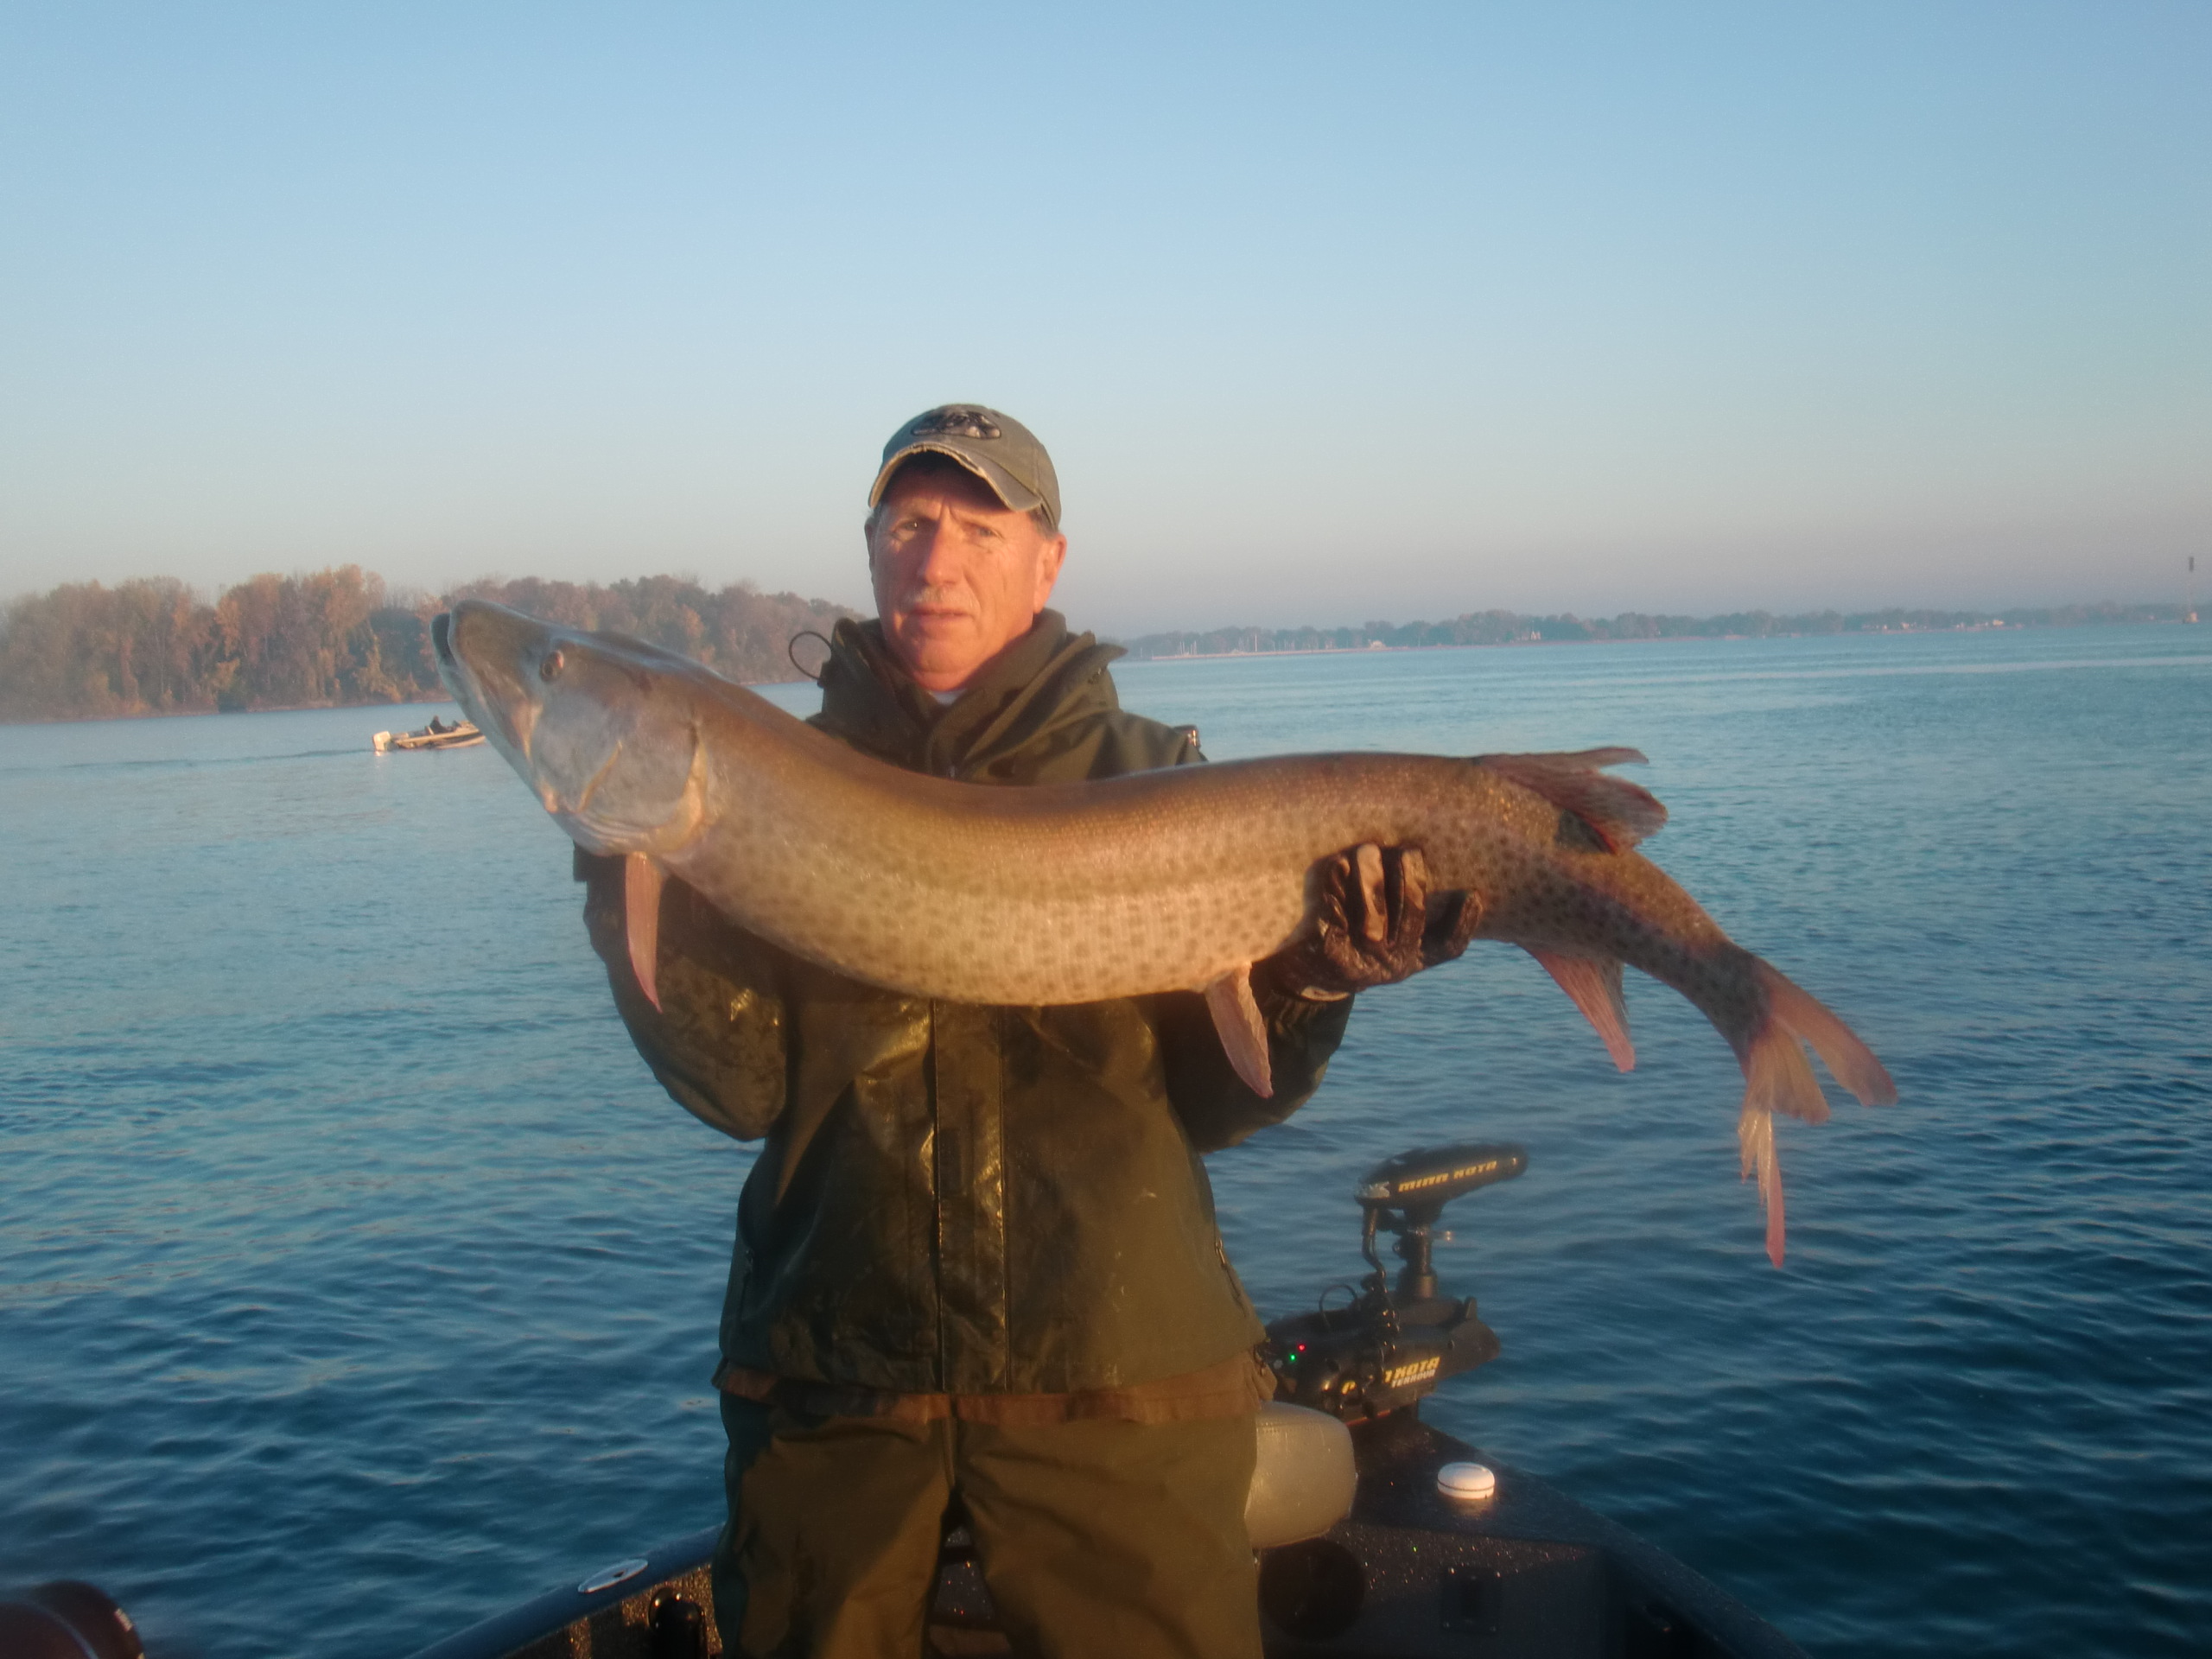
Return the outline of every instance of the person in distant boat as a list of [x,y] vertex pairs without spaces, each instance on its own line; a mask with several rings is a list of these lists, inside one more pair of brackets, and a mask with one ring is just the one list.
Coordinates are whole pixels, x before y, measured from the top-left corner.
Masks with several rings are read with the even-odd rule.
[[[1325,868],[1319,933],[1253,972],[1276,1092],[1261,1099],[1234,1072],[1198,995],[1168,995],[1071,1007],[995,1007],[941,1003],[850,982],[737,929],[674,878],[661,899],[656,1010],[629,965],[620,861],[576,855],[592,936],[636,1046],[672,1097],[715,1128],[765,1144],[743,1189],[715,1381],[726,1430],[728,1516],[713,1565],[716,1617],[728,1655],[916,1656],[947,1524],[965,1523],[1015,1652],[1105,1659],[1259,1659],[1255,1566],[1243,1518],[1255,1455],[1252,1417],[1273,1385],[1255,1350],[1263,1331],[1222,1246],[1201,1155],[1281,1120],[1313,1095],[1346,1027],[1352,992],[1402,978],[1465,947],[1452,906],[1427,904],[1416,858],[1353,849]],[[908,421],[885,447],[864,530],[878,618],[836,625],[815,725],[871,756],[930,775],[1006,787],[1080,780],[1202,760],[1194,734],[1122,710],[1107,666],[1117,654],[1046,607],[1067,551],[1052,463],[1027,428],[987,407],[948,404]]]

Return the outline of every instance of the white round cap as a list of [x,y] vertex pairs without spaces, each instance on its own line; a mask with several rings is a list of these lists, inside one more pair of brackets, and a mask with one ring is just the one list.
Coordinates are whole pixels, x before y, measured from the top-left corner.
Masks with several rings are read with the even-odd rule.
[[1494,1495],[1497,1485],[1497,1475],[1489,1466],[1472,1462],[1453,1462],[1444,1465],[1437,1473],[1437,1487],[1440,1495],[1449,1499],[1464,1502],[1487,1499]]

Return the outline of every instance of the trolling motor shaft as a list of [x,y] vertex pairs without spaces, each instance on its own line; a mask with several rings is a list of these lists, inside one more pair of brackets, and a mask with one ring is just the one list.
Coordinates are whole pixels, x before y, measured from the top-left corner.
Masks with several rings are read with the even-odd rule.
[[[1376,1165],[1354,1187],[1363,1211],[1362,1254],[1372,1269],[1351,1304],[1280,1319],[1268,1325],[1268,1358],[1277,1376],[1277,1396],[1355,1421],[1412,1408],[1446,1377],[1472,1369],[1497,1356],[1499,1339],[1476,1315],[1476,1301],[1440,1294],[1432,1259],[1435,1224],[1448,1203],[1478,1188],[1518,1177],[1528,1166],[1525,1148],[1510,1143],[1458,1143],[1405,1152]],[[1395,1252],[1404,1263],[1394,1288],[1376,1248],[1377,1235],[1386,1231],[1395,1236]]]

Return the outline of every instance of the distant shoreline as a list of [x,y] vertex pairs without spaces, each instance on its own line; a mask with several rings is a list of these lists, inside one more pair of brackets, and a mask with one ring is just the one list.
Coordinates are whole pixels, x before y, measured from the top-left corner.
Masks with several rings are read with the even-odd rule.
[[[1154,654],[1130,658],[1129,661],[1177,662],[1320,655],[1349,656],[1414,652],[1514,649],[1617,645],[1667,645],[1777,639],[1833,638],[1839,633],[1781,632],[1767,634],[1686,634],[1553,639],[1541,638],[1498,641],[1396,645],[1376,642],[1363,646],[1323,646]],[[2104,626],[2193,626],[2182,619],[2153,619],[2138,622],[2097,622],[2059,625],[2007,624],[1957,625],[1949,628],[1916,628],[1851,630],[1850,633],[1893,637],[1988,632],[2022,632],[2048,631],[2059,627]]]
[[[626,632],[695,660],[742,684],[799,683],[808,677],[789,658],[791,642],[855,614],[842,607],[789,593],[765,594],[743,582],[709,591],[694,579],[658,575],[601,586],[524,578],[471,583],[442,594],[391,594],[378,575],[351,565],[287,576],[257,575],[208,600],[172,578],[71,584],[0,605],[0,724],[44,724],[223,712],[273,712],[445,702],[429,645],[429,619],[462,596],[487,597],[564,626]],[[1605,619],[1491,610],[1438,620],[1324,627],[1179,629],[1115,639],[1134,663],[1541,645],[1937,632],[2194,621],[2183,606],[2107,603],[1999,611],[1906,609],[1787,613],[1751,611],[1697,616],[1625,612]]]
[[1587,644],[1827,637],[1848,634],[1900,635],[2000,632],[2100,626],[2195,625],[2197,614],[2177,604],[2123,607],[2104,604],[2011,611],[2004,613],[1889,610],[1853,613],[1827,612],[1781,616],[1758,611],[1704,618],[1625,613],[1609,619],[1583,619],[1568,613],[1543,618],[1508,612],[1468,613],[1443,623],[1368,623],[1358,628],[1222,628],[1200,632],[1179,630],[1116,640],[1135,661],[1186,661],[1299,655],[1354,655],[1372,652]]

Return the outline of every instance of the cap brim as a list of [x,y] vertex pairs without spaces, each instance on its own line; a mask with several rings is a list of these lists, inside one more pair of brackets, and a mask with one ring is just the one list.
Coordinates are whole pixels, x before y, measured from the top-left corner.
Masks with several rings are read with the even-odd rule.
[[1029,513],[1046,505],[1043,496],[1022,484],[995,461],[964,451],[942,441],[922,440],[909,444],[886,461],[879,473],[868,499],[871,508],[879,505],[894,473],[907,461],[922,454],[937,454],[949,458],[985,482],[1007,509]]

